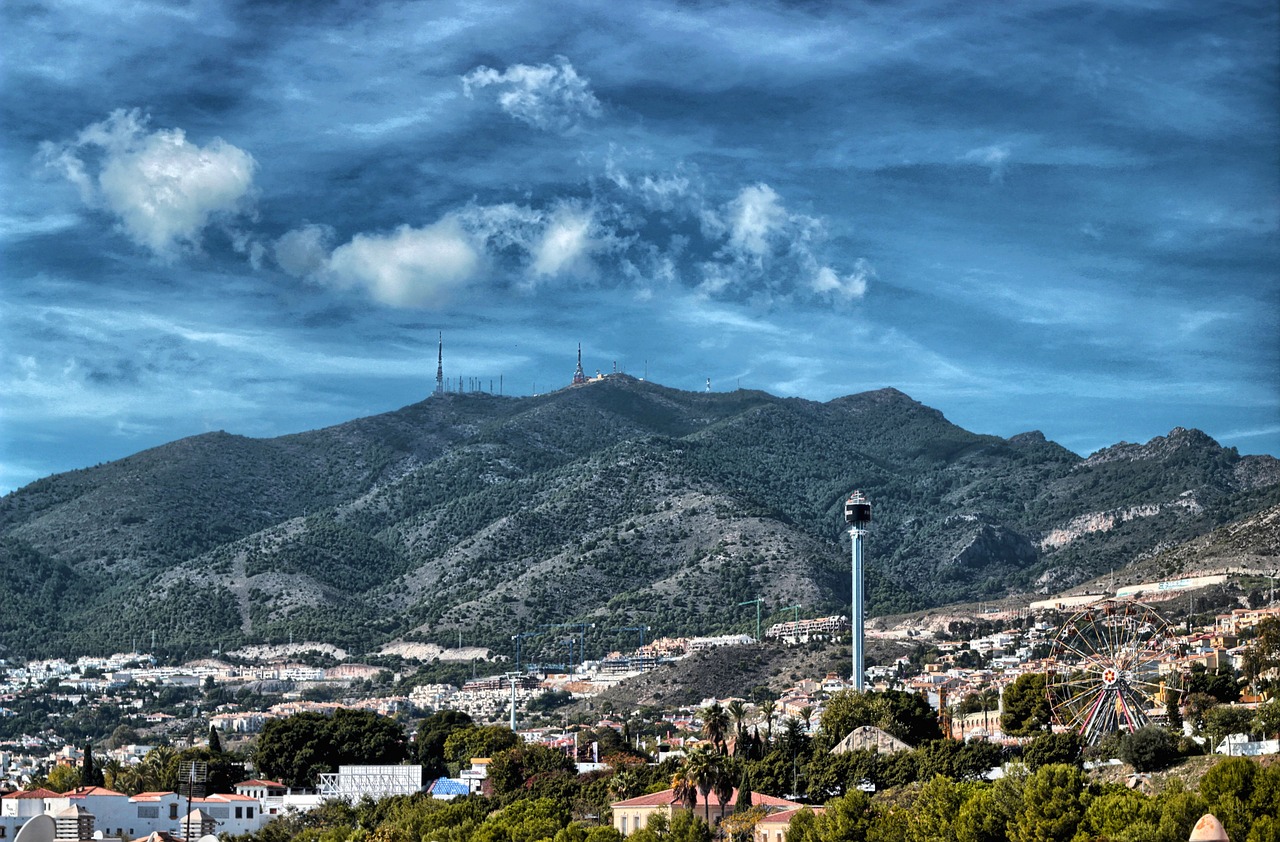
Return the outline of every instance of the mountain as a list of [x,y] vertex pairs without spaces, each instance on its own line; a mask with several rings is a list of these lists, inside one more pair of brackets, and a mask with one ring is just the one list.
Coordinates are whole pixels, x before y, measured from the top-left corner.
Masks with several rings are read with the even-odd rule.
[[[160,648],[177,655],[296,637],[369,652],[394,639],[487,645],[508,653],[513,634],[556,623],[594,623],[592,648],[635,641],[634,626],[649,626],[651,635],[752,628],[755,612],[738,604],[763,596],[767,615],[797,603],[810,615],[846,610],[851,593],[842,501],[856,487],[870,496],[875,517],[867,544],[869,608],[872,615],[1067,586],[1280,503],[1280,460],[1239,454],[1197,431],[1177,429],[1144,445],[1121,443],[1084,459],[1032,432],[1006,439],[967,432],[901,392],[888,388],[820,403],[751,391],[688,393],[618,375],[544,395],[511,399],[483,393],[436,395],[404,409],[306,433],[259,441],[220,432],[184,439],[108,464],[45,478],[0,500],[0,644],[23,654],[114,651],[154,635]],[[555,657],[554,635],[539,644],[538,657]]]

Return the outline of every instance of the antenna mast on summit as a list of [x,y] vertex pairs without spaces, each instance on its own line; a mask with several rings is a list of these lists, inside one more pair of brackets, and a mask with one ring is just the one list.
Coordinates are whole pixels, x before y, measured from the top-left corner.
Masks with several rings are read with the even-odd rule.
[[443,349],[442,332],[440,332],[438,339],[438,364],[436,376],[436,382],[435,393],[438,395],[444,393],[443,360]]

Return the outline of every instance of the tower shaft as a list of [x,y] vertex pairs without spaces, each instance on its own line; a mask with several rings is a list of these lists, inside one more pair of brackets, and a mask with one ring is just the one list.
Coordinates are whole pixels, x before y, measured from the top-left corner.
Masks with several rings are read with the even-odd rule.
[[866,496],[859,491],[854,491],[845,503],[845,518],[850,528],[852,563],[851,616],[852,682],[854,690],[863,691],[865,682],[864,634],[865,618],[865,579],[863,565],[863,540],[867,534],[867,528],[871,520],[871,508]]
[[438,342],[438,364],[437,368],[435,394],[442,394],[444,390],[443,365],[443,349],[442,332],[440,332]]

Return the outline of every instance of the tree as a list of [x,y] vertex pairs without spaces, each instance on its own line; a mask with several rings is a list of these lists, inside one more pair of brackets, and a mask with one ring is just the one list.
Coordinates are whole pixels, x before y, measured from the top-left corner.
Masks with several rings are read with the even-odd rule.
[[254,760],[261,773],[291,786],[314,786],[320,773],[334,771],[340,765],[377,765],[398,763],[407,757],[403,732],[395,721],[368,711],[338,709],[332,717],[306,712],[268,721],[259,737]]
[[745,723],[747,712],[746,706],[742,700],[734,699],[726,708],[727,713],[733,724],[735,737],[733,755],[738,756],[742,755],[745,742],[747,738]]
[[1280,739],[1280,697],[1276,697],[1264,705],[1259,706],[1256,710],[1253,728],[1259,733]]
[[66,765],[57,765],[48,773],[46,784],[47,788],[55,792],[65,793],[81,785],[81,770],[77,767]]
[[1015,736],[1032,736],[1041,732],[1049,725],[1052,715],[1046,688],[1046,676],[1042,673],[1027,673],[1020,676],[1005,689],[1003,699],[1004,710],[1001,716],[1001,726],[1004,733]]
[[1182,842],[1188,838],[1196,821],[1208,811],[1208,805],[1199,794],[1187,791],[1180,780],[1176,778],[1170,778],[1158,796],[1160,811],[1158,839],[1162,842]]
[[729,716],[718,701],[700,710],[700,717],[703,723],[702,728],[702,733],[715,747],[718,752],[724,754],[725,740],[729,724]]
[[731,758],[720,756],[715,761],[712,774],[712,791],[720,808],[720,816],[724,817],[726,804],[732,796],[739,773],[737,765]]
[[1205,715],[1205,731],[1219,741],[1229,735],[1240,733],[1249,734],[1252,729],[1256,713],[1250,709],[1229,705],[1221,705],[1214,708]]
[[1170,765],[1178,757],[1177,740],[1166,728],[1156,725],[1148,725],[1132,733],[1125,735],[1120,744],[1120,759],[1133,766],[1136,771],[1141,772],[1159,771]]
[[696,777],[687,769],[682,766],[674,775],[671,784],[674,799],[684,805],[687,811],[691,812],[696,804],[698,790]]
[[441,710],[420,721],[414,739],[413,753],[423,768],[424,779],[431,779],[439,777],[447,773],[445,749],[445,742],[454,731],[473,724],[472,718],[464,712],[453,710]]
[[1083,779],[1081,770],[1071,766],[1056,764],[1042,767],[1026,779],[1022,795],[1022,807],[1016,815],[1011,828],[1012,842],[1067,842],[1074,836],[1083,816],[1081,796],[1083,792]]
[[[1201,779],[1200,791],[1212,813],[1217,816],[1232,839],[1245,839],[1249,832],[1249,826],[1254,818],[1265,810],[1270,814],[1274,814],[1275,806],[1274,801],[1264,805],[1256,796],[1260,788],[1264,796],[1273,797],[1280,794],[1270,776],[1262,777],[1258,764],[1248,758],[1232,757],[1223,760],[1209,769]],[[1259,787],[1260,780],[1264,786]]]
[[715,754],[700,744],[690,749],[684,758],[683,769],[685,774],[693,783],[704,802],[705,822],[710,826],[709,806],[710,802],[709,796],[715,782],[718,769]]
[[127,725],[121,724],[114,729],[111,734],[109,739],[110,747],[115,748],[119,748],[128,745],[135,745],[141,742],[141,738],[135,730]]
[[1001,765],[1003,759],[1000,746],[987,741],[964,742],[950,739],[942,739],[927,742],[913,752],[913,758],[917,767],[918,778],[928,780],[940,775],[955,781],[965,781],[980,780],[991,768]]
[[516,745],[519,739],[508,727],[496,726],[470,726],[458,729],[448,736],[444,745],[445,757],[449,762],[458,766],[464,765],[476,757],[492,757],[501,751]]
[[772,735],[773,719],[777,709],[777,705],[775,699],[767,699],[760,704],[760,710],[766,726],[766,746],[772,742]]
[[81,785],[90,787],[103,786],[104,780],[101,768],[95,762],[91,741],[84,745],[82,765]]
[[1057,763],[1081,766],[1084,743],[1079,734],[1072,732],[1057,733],[1044,731],[1022,747],[1022,760],[1032,772],[1042,766]]
[[220,734],[217,728],[212,723],[209,727],[208,738],[208,746],[210,753],[219,754],[223,751],[221,743]]
[[815,817],[812,842],[864,842],[873,825],[874,815],[870,799],[867,794],[858,790],[854,790],[841,797],[828,802],[826,811]]
[[1156,800],[1130,789],[1117,789],[1090,800],[1085,810],[1081,826],[1082,833],[1087,833],[1089,839],[1104,839],[1116,842],[1143,842],[1159,838],[1160,807]]
[[1212,672],[1207,671],[1201,664],[1194,664],[1190,675],[1186,681],[1186,689],[1188,693],[1204,693],[1214,697],[1219,703],[1233,703],[1239,700],[1239,689],[1232,669],[1227,666],[1223,666]]
[[965,792],[955,781],[939,774],[923,786],[907,817],[907,830],[905,838],[908,842],[953,842],[956,838],[954,822],[965,799]]
[[1243,656],[1243,670],[1249,681],[1254,682],[1270,673],[1274,674],[1280,670],[1280,617],[1267,617],[1259,622],[1254,628],[1254,636],[1247,646]]
[[1186,720],[1191,723],[1193,729],[1198,732],[1204,728],[1206,715],[1219,704],[1219,700],[1210,694],[1202,692],[1194,692],[1186,695],[1183,704]]
[[564,753],[545,745],[520,742],[513,747],[499,752],[491,758],[488,773],[496,795],[512,795],[521,790],[533,777],[557,774],[571,777],[575,771],[574,763]]
[[927,740],[941,738],[942,734],[937,722],[937,715],[921,695],[897,690],[864,692],[848,690],[835,693],[828,702],[821,716],[820,727],[824,735],[824,744],[828,749],[856,728],[866,725],[872,725],[916,747]]

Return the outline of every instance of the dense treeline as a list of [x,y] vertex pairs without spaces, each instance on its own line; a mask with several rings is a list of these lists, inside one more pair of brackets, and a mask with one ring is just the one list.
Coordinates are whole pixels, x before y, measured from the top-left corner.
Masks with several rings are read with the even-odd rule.
[[[444,803],[423,795],[349,805],[329,803],[310,813],[284,817],[239,842],[357,842],[368,839],[402,842],[620,842],[610,823],[610,803],[675,786],[677,801],[700,792],[723,801],[733,786],[825,806],[825,811],[803,812],[793,821],[787,842],[875,842],[897,840],[973,842],[1075,840],[1110,842],[1184,842],[1199,816],[1212,811],[1238,842],[1269,842],[1280,837],[1280,769],[1245,758],[1225,758],[1208,770],[1194,790],[1174,777],[1154,792],[1090,780],[1080,767],[1081,744],[1069,735],[1044,734],[1013,758],[996,745],[942,740],[928,706],[910,693],[838,694],[812,737],[795,718],[773,733],[758,734],[746,727],[743,707],[703,709],[705,745],[687,752],[683,760],[650,765],[610,728],[589,732],[581,744],[596,743],[608,769],[576,776],[569,756],[541,745],[526,745],[501,726],[477,726],[464,714],[445,710],[419,723],[415,740],[394,749],[425,766],[428,777],[456,771],[476,755],[490,757],[491,797],[470,796]],[[875,724],[900,737],[919,740],[919,748],[895,753],[864,751],[831,754],[840,733],[863,724]],[[639,842],[710,842],[712,835],[700,811],[678,810],[673,820],[659,819],[631,838]],[[741,838],[764,813],[745,804],[725,824],[733,838]],[[358,744],[361,730],[383,727],[365,719],[330,728]],[[270,742],[257,751],[261,763],[282,747]],[[1003,766],[1005,776],[991,783],[983,779],[990,768]],[[286,727],[298,732],[324,726],[310,720]]]

